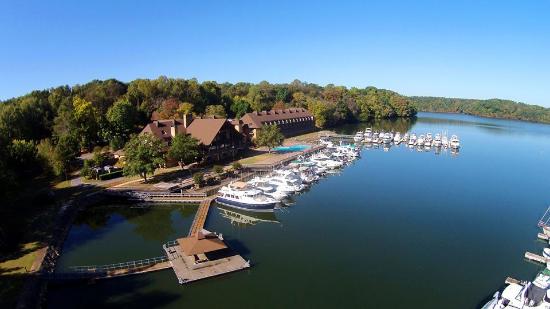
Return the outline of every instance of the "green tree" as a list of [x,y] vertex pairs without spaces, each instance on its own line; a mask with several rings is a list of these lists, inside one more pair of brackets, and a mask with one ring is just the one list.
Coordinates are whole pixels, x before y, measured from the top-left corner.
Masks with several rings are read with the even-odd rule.
[[215,116],[219,118],[223,118],[227,117],[227,115],[224,107],[222,106],[224,105],[208,105],[206,108],[205,114],[208,116]]
[[57,144],[55,148],[55,152],[57,159],[54,165],[54,171],[56,175],[64,175],[66,180],[68,177],[68,173],[71,167],[71,163],[79,154],[79,149],[77,140],[71,135],[62,135],[59,139]]
[[153,174],[157,167],[164,163],[164,157],[163,150],[165,145],[163,141],[150,134],[140,134],[131,138],[124,148],[126,159],[124,169],[124,175],[138,175],[147,181],[147,174]]
[[9,148],[9,158],[10,159],[6,160],[13,169],[24,172],[35,169],[37,166],[37,149],[35,143],[32,141],[20,140],[13,140]]
[[181,169],[185,165],[189,164],[196,161],[200,157],[199,145],[197,140],[191,136],[186,134],[177,134],[172,140],[170,148],[168,152],[168,156],[173,159],[177,160]]
[[85,148],[89,149],[98,141],[99,133],[99,116],[98,112],[92,103],[77,96],[73,99],[74,117],[76,123],[77,131],[75,135],[79,137],[79,144],[81,148]]
[[224,173],[224,169],[223,166],[219,165],[214,165],[213,168],[214,173],[216,173],[220,179],[222,177]]
[[240,118],[245,114],[251,111],[250,106],[250,104],[246,98],[238,96],[235,96],[233,100],[233,105],[232,103],[230,110],[234,113],[236,118]]
[[124,139],[126,139],[134,130],[138,120],[138,112],[135,106],[125,99],[116,101],[107,111],[107,119],[109,123],[109,139],[118,137]]
[[200,172],[197,172],[192,175],[192,176],[194,183],[198,189],[199,188],[200,188],[204,180],[204,173]]
[[193,108],[194,108],[193,104],[192,104],[188,102],[184,102],[180,104],[177,110],[178,115],[181,119],[182,118],[186,115],[194,113],[193,112]]
[[256,142],[257,146],[263,146],[267,147],[269,152],[271,152],[271,149],[282,144],[284,140],[284,137],[277,125],[264,125],[261,129],[257,137]]

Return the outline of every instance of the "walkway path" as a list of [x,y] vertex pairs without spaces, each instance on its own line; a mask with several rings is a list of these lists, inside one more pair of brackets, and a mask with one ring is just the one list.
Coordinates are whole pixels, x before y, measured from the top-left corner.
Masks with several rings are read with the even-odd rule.
[[191,236],[195,235],[204,228],[204,224],[205,224],[209,209],[211,204],[214,199],[213,197],[208,197],[210,198],[205,198],[200,204],[199,208],[196,213],[195,218],[192,224],[188,235]]

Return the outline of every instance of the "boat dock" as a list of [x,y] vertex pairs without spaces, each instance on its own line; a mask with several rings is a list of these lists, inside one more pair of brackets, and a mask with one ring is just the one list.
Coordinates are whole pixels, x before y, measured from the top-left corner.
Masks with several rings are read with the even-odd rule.
[[188,236],[191,236],[196,234],[204,228],[204,227],[210,206],[214,198],[206,198],[201,201],[193,222],[189,231]]
[[[214,197],[199,196],[193,197],[189,196],[183,197],[178,194],[173,199],[190,198],[200,198],[200,204],[188,233],[188,237],[169,242],[163,245],[165,255],[153,258],[106,265],[78,266],[71,267],[66,271],[43,273],[43,277],[53,281],[68,280],[91,280],[112,278],[153,272],[172,268],[180,284],[187,283],[245,269],[250,267],[250,263],[226,246],[221,235],[210,232],[204,229],[209,210]],[[167,194],[155,194],[154,198],[171,199]]]
[[167,256],[169,256],[170,264],[180,284],[188,283],[245,269],[250,267],[250,263],[239,255],[234,253],[231,253],[223,257],[217,259],[197,262],[196,255],[189,255],[184,252],[181,245],[175,242],[164,245]]
[[544,257],[530,252],[526,252],[524,256],[527,260],[533,261],[541,263],[546,264],[548,260]]

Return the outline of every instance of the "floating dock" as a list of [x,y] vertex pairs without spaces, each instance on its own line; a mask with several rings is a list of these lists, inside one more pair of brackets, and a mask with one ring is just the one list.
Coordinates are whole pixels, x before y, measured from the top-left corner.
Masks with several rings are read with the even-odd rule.
[[173,246],[165,246],[164,248],[168,257],[169,255],[170,264],[180,284],[188,283],[220,275],[245,269],[250,267],[250,263],[237,254],[230,254],[224,257],[213,260],[203,261],[199,263],[196,262],[196,255],[187,255],[178,244]]
[[547,263],[548,259],[544,257],[530,252],[526,252],[524,256],[526,259],[537,262],[545,264]]

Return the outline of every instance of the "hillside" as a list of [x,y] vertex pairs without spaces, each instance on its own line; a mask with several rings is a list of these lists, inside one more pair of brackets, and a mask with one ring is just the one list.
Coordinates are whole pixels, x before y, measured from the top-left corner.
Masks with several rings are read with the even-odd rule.
[[545,108],[540,106],[521,103],[509,100],[493,99],[483,100],[437,97],[412,96],[408,99],[419,111],[432,112],[440,112],[461,113],[486,117],[512,119],[546,123],[550,123],[550,108]]

